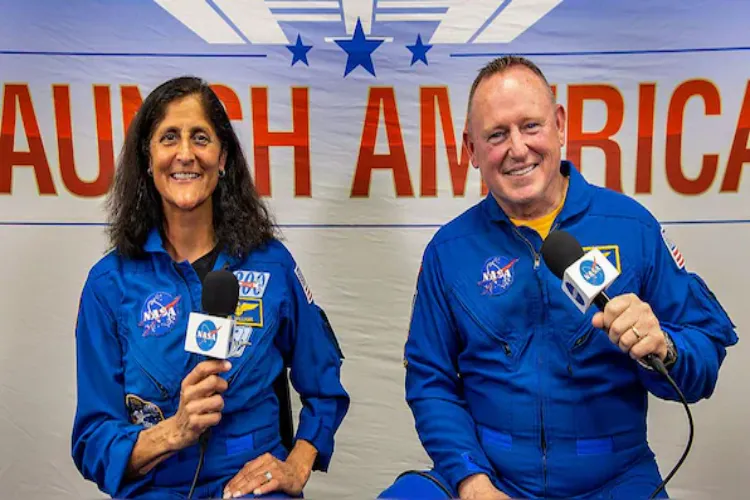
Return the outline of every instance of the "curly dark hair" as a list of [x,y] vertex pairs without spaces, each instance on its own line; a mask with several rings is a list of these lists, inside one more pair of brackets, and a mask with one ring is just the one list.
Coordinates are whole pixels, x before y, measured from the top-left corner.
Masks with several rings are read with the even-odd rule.
[[153,134],[165,115],[167,106],[174,101],[193,95],[199,96],[205,114],[214,128],[226,157],[225,176],[220,179],[212,196],[214,230],[219,248],[231,255],[241,257],[279,235],[272,216],[255,189],[241,145],[222,103],[206,82],[198,77],[184,76],[162,83],[147,96],[128,129],[118,161],[113,184],[107,196],[106,204],[109,224],[108,233],[111,245],[126,257],[137,258],[144,256],[143,247],[150,231],[156,227],[163,231],[163,211],[161,197],[148,173],[150,162],[150,142]]

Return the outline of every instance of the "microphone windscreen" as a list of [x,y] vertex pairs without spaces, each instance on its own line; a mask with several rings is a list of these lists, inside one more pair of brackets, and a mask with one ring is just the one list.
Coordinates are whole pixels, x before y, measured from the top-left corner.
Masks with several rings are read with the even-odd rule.
[[559,278],[562,279],[565,271],[570,265],[584,255],[583,249],[575,237],[564,231],[558,230],[550,233],[544,241],[541,250],[542,256],[549,269]]
[[202,300],[202,308],[205,313],[213,316],[226,317],[232,315],[236,309],[239,296],[239,284],[237,278],[232,272],[226,270],[210,271],[206,276],[203,283]]

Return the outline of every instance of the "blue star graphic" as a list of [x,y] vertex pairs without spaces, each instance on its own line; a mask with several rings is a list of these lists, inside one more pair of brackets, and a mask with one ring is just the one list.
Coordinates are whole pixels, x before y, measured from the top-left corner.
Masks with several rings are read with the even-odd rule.
[[426,53],[432,48],[432,45],[424,45],[421,38],[421,34],[418,34],[417,39],[414,45],[407,45],[406,48],[412,53],[411,66],[412,66],[418,61],[422,61],[425,65],[429,64],[426,57]]
[[353,36],[351,40],[336,40],[335,43],[341,47],[347,54],[347,61],[344,76],[345,77],[358,66],[362,67],[372,75],[376,77],[371,55],[383,42],[383,40],[368,40],[363,31],[360,19],[358,19]]
[[301,36],[298,34],[295,45],[287,45],[286,48],[292,53],[293,57],[291,65],[293,66],[299,61],[303,62],[305,65],[309,66],[307,58],[307,53],[312,49],[312,45],[307,46],[302,43]]

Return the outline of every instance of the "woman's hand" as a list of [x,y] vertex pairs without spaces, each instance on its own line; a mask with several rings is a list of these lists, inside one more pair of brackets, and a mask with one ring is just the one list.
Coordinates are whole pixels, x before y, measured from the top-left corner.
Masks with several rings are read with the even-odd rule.
[[221,413],[224,407],[224,402],[221,394],[228,388],[228,382],[218,375],[226,372],[232,367],[228,361],[218,360],[210,360],[199,363],[183,380],[181,386],[179,407],[175,415],[169,419],[171,423],[170,443],[176,449],[182,449],[197,442],[201,434],[209,428],[218,424],[222,417]]
[[317,451],[310,443],[299,439],[286,461],[279,460],[271,454],[267,453],[247,463],[225,487],[223,498],[235,498],[249,494],[260,495],[280,490],[292,496],[300,495],[310,476]]

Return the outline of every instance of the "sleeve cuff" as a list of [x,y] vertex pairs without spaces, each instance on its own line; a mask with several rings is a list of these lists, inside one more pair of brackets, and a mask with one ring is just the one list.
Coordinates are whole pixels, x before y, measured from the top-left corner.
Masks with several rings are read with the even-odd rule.
[[[641,379],[648,390],[658,397],[666,399],[676,399],[677,397],[672,387],[666,379],[660,374],[641,360],[637,360],[640,366],[640,370]],[[683,338],[680,334],[669,331],[663,328],[664,333],[671,339],[677,356],[675,362],[667,367],[670,376],[677,384],[681,380],[685,371],[685,353],[687,348]]]
[[313,470],[327,471],[332,457],[333,449],[333,435],[331,431],[325,427],[319,418],[307,417],[300,417],[299,427],[294,440],[305,440],[315,447],[318,453],[315,461],[313,465]]
[[125,498],[131,496],[131,494],[152,481],[155,472],[155,468],[148,473],[128,481],[125,476],[132,452],[139,434],[144,429],[138,425],[130,425],[126,430],[125,436],[113,444],[110,454],[113,458],[112,462],[106,467],[105,478],[104,491],[112,496]]
[[496,476],[489,465],[480,464],[471,452],[466,452],[460,455],[460,462],[449,470],[445,472],[446,477],[453,488],[457,493],[459,485],[464,479],[477,474],[486,474],[492,481]]

